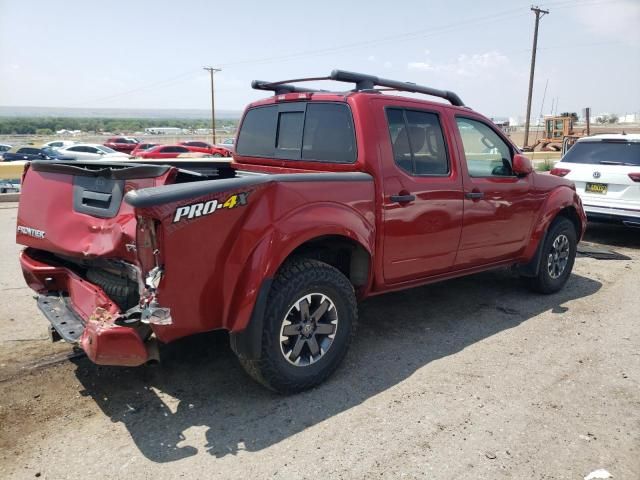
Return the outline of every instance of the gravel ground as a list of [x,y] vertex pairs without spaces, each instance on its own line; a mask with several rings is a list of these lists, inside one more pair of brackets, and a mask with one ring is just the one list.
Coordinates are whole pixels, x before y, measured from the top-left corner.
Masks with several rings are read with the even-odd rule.
[[508,271],[495,271],[371,299],[361,305],[359,333],[344,364],[328,382],[310,392],[288,397],[272,394],[252,382],[241,370],[223,334],[204,335],[164,347],[162,366],[133,369],[98,367],[83,358],[54,362],[72,351],[68,345],[46,343],[45,324],[21,278],[13,244],[16,209],[11,205],[0,206],[0,248],[7,253],[0,258],[0,477],[7,478],[194,478],[269,478],[581,479],[595,469],[607,469],[615,479],[640,479],[640,295],[640,232],[605,226],[591,227],[586,240],[628,256],[624,261],[580,257],[564,291],[547,297],[531,294]]

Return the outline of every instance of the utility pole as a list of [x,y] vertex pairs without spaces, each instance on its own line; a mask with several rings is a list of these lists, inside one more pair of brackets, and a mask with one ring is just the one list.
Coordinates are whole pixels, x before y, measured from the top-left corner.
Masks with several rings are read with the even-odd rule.
[[533,85],[535,66],[538,33],[538,29],[540,18],[546,14],[550,14],[548,10],[541,10],[538,6],[534,7],[532,5],[531,9],[535,14],[535,23],[532,54],[531,61],[530,74],[526,115],[525,122],[524,142],[523,147],[528,147],[528,140],[530,123],[531,107]]
[[212,128],[212,134],[213,144],[216,145],[215,121],[215,104],[214,81],[214,73],[221,71],[221,69],[217,69],[212,67],[203,67],[203,69],[209,71],[210,75],[211,91],[211,106]]

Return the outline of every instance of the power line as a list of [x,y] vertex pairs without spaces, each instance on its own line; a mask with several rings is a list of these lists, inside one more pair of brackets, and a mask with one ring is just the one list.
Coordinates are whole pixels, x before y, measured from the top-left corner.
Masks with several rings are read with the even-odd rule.
[[[472,18],[442,26],[426,29],[375,39],[319,49],[303,51],[278,56],[248,59],[223,63],[219,65],[225,68],[249,64],[279,63],[294,60],[302,57],[306,58],[325,55],[343,51],[411,40],[417,38],[452,32],[470,26],[482,25],[498,21],[503,21],[525,15],[518,7],[490,15]],[[162,80],[117,93],[85,101],[81,104],[86,104],[90,102],[101,102],[156,88],[165,88],[185,81],[199,70],[189,70],[178,75]],[[548,1],[545,5],[550,5],[557,9],[587,6],[605,3],[614,3],[621,0],[585,0],[581,1],[569,0]]]
[[85,104],[89,102],[100,102],[128,95],[160,86],[165,87],[177,83],[179,83],[188,76],[192,76],[197,70],[192,69],[175,76],[162,80],[131,89],[126,91],[101,97],[99,97],[83,102]]
[[[284,55],[240,60],[220,64],[224,67],[230,67],[247,64],[253,64],[277,62],[285,61],[302,57],[309,57],[329,54],[344,50],[367,47],[401,41],[406,41],[421,37],[425,37],[457,30],[470,24],[477,25],[506,20],[526,15],[519,7],[498,13],[480,17],[476,17],[446,25],[375,39],[319,49],[302,51]],[[546,2],[547,5],[551,5],[555,8],[573,8],[579,6],[587,6],[605,3],[612,3],[624,0],[586,0],[580,1],[563,0]]]

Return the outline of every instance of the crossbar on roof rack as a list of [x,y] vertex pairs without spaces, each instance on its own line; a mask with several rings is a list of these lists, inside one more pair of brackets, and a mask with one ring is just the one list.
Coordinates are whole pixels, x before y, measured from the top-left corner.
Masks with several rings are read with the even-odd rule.
[[366,74],[341,70],[333,70],[329,76],[325,77],[314,77],[288,80],[276,82],[270,82],[254,80],[252,83],[252,88],[260,90],[274,91],[276,95],[288,93],[307,93],[328,92],[325,90],[318,90],[299,87],[289,84],[293,83],[322,80],[331,80],[349,83],[355,83],[355,91],[373,90],[377,86],[382,87],[386,87],[393,90],[415,93],[420,93],[445,99],[455,106],[465,106],[460,97],[455,93],[450,91],[437,89],[408,82],[404,82],[382,78]]

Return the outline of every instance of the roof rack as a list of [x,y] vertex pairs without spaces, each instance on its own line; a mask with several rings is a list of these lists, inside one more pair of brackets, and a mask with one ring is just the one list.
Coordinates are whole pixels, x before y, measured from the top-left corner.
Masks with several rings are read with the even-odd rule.
[[353,91],[380,91],[377,87],[385,87],[392,90],[416,93],[420,93],[445,99],[455,106],[465,106],[463,102],[459,96],[453,92],[445,90],[441,90],[415,84],[411,82],[404,82],[386,79],[371,75],[341,70],[333,70],[329,76],[304,78],[273,82],[262,81],[256,80],[252,81],[252,88],[259,90],[274,91],[276,95],[291,93],[308,93],[329,92],[326,90],[309,89],[290,85],[290,83],[324,80],[330,80],[356,84]]

